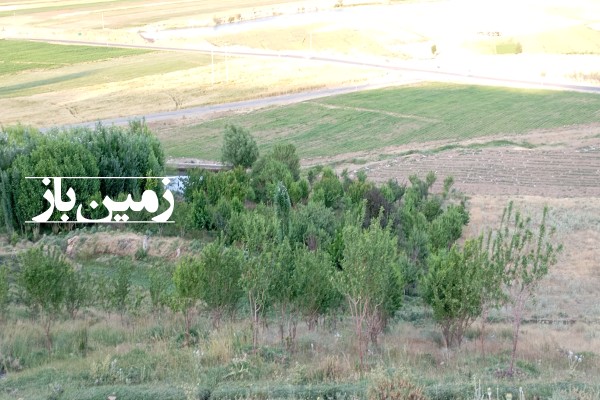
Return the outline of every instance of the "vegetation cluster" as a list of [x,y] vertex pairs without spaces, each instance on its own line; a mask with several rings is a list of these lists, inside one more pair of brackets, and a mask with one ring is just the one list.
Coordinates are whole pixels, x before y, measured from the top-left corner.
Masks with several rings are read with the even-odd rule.
[[[238,379],[251,380],[259,358],[248,358],[274,351],[269,357],[297,354],[304,342],[298,338],[298,325],[305,322],[307,335],[327,326],[335,331],[338,323],[351,325],[354,371],[362,376],[374,369],[369,398],[426,398],[423,389],[412,383],[409,377],[374,371],[386,346],[378,339],[395,324],[404,303],[424,302],[441,332],[445,349],[458,349],[474,320],[481,319],[481,345],[484,352],[484,330],[489,310],[506,304],[512,311],[512,352],[503,373],[511,378],[516,372],[517,345],[524,308],[560,251],[546,222],[547,209],[537,224],[508,204],[499,227],[463,241],[463,227],[470,221],[466,197],[453,188],[453,177],[446,177],[440,186],[433,172],[423,179],[412,175],[406,184],[391,180],[377,187],[361,172],[354,178],[345,171],[339,176],[328,167],[316,167],[303,172],[293,144],[276,144],[269,153],[260,155],[251,134],[239,126],[226,126],[222,155],[233,168],[216,173],[200,170],[191,170],[175,208],[173,234],[203,239],[185,255],[174,262],[154,260],[145,272],[129,260],[112,260],[108,275],[92,266],[83,268],[41,239],[41,244],[6,262],[0,275],[0,309],[12,322],[31,317],[43,326],[47,361],[56,352],[51,327],[56,321],[115,313],[134,328],[144,316],[182,315],[183,324],[172,332],[155,332],[160,337],[176,335],[180,348],[201,350],[204,340],[218,340],[223,325],[240,324],[246,327],[240,353],[231,358],[231,347],[213,354],[215,364],[228,359],[232,367],[213,383]],[[24,222],[43,209],[43,187],[25,176],[161,176],[165,170],[161,146],[142,122],[133,122],[127,128],[109,127],[55,131],[44,135],[21,126],[3,131],[1,152],[2,218],[6,231],[37,237],[51,228]],[[79,195],[99,199],[107,195],[121,198],[130,192],[137,199],[144,189],[159,187],[153,179],[93,181],[67,180]],[[95,386],[151,382],[144,371],[113,365],[117,359],[108,359],[103,363],[95,363],[89,378]],[[31,357],[26,360],[7,345],[0,349],[0,371],[16,371],[44,361]],[[202,340],[197,329],[198,316],[209,319],[215,336]],[[264,343],[270,322],[276,324],[280,346],[277,351]],[[77,351],[84,359],[90,349],[87,328],[83,329],[77,341]],[[334,364],[321,370],[326,376],[339,376]],[[74,226],[53,224],[54,230],[72,230]],[[148,258],[144,248],[135,254],[138,261]]]

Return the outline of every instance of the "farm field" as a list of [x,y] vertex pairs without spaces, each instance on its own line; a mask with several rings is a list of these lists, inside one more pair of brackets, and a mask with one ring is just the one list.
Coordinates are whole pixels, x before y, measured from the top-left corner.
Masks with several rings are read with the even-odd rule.
[[371,80],[386,79],[398,79],[399,74],[389,74],[358,67],[340,66],[314,62],[271,59],[257,61],[251,58],[236,58],[197,53],[148,51],[105,47],[76,46],[0,40],[0,48],[11,56],[0,64],[0,106],[3,110],[0,119],[1,124],[25,123],[40,127],[77,123],[119,116],[144,115],[148,113],[269,96],[286,93],[361,83]]
[[333,157],[344,154],[366,152],[389,152],[389,147],[430,142],[453,142],[488,137],[511,136],[517,141],[526,140],[526,133],[541,129],[562,128],[566,126],[600,122],[600,98],[596,95],[566,92],[508,89],[431,83],[353,93],[237,115],[232,115],[188,126],[163,127],[157,123],[156,130],[169,157],[195,157],[205,159],[219,159],[221,147],[221,132],[227,122],[245,127],[254,134],[261,151],[267,151],[277,142],[283,140],[295,144],[302,159]]
[[113,58],[144,54],[146,51],[142,50],[83,46],[58,46],[40,42],[7,41],[3,39],[0,43],[0,51],[4,56],[0,64],[0,75],[12,74],[18,72],[22,73],[37,70],[52,69],[75,64],[105,60]]

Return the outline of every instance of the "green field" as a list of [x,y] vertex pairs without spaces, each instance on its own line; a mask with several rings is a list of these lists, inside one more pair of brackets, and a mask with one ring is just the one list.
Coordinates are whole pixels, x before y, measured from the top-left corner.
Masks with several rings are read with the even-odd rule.
[[80,63],[97,61],[120,57],[144,54],[148,52],[144,50],[130,49],[125,49],[110,47],[81,46],[69,45],[60,45],[37,42],[4,40],[0,40],[0,52],[3,56],[0,62],[0,75],[12,74],[25,71],[40,69],[51,69]]
[[158,130],[158,134],[165,147],[167,155],[174,157],[194,157],[204,159],[219,159],[223,127],[228,123],[240,125],[248,129],[255,137],[262,152],[269,150],[274,144],[284,140],[295,144],[301,157],[306,158],[376,150],[384,147],[441,140],[460,140],[504,134],[522,134],[535,129],[545,129],[600,121],[600,96],[582,93],[498,88],[432,83],[407,87],[375,90],[332,97],[217,119],[188,127]]

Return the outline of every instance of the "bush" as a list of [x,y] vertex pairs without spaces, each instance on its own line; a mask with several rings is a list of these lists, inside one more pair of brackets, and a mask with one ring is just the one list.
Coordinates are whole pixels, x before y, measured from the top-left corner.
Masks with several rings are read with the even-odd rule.
[[389,373],[380,369],[374,372],[371,382],[367,392],[367,400],[424,400],[428,399],[423,392],[422,388],[416,385],[407,377],[407,373],[401,370]]
[[241,166],[245,168],[251,167],[258,158],[259,154],[258,147],[255,141],[248,131],[241,127],[233,125],[226,125],[222,150],[222,162],[230,163],[234,166]]

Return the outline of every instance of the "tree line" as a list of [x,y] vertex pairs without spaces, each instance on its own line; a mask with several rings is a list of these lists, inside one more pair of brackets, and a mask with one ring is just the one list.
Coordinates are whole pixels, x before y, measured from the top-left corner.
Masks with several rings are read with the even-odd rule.
[[[47,207],[43,195],[46,189],[38,180],[24,179],[28,177],[128,177],[160,176],[164,175],[164,154],[160,142],[150,131],[143,121],[131,121],[127,127],[105,126],[99,123],[93,128],[76,128],[65,130],[54,129],[44,134],[35,129],[21,125],[5,128],[0,131],[0,221],[9,233],[15,231],[26,234],[41,227],[36,224],[25,224],[33,217],[42,213]],[[121,199],[128,194],[138,196],[146,189],[158,189],[156,180],[131,179],[97,180],[65,179],[62,187],[72,187],[78,197],[96,201],[100,204],[105,196],[115,199]],[[89,208],[89,203],[84,205],[85,214],[92,218],[100,218],[100,209]],[[54,214],[51,220],[58,221],[59,215]]]

